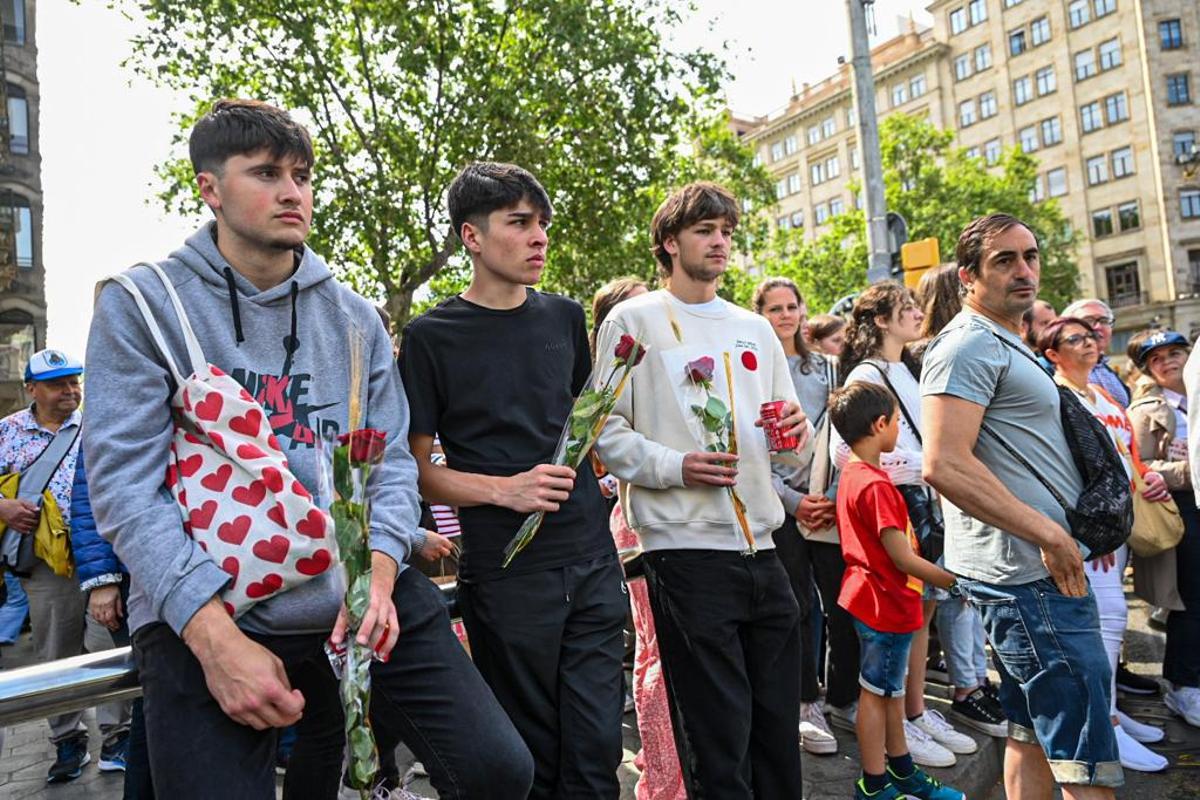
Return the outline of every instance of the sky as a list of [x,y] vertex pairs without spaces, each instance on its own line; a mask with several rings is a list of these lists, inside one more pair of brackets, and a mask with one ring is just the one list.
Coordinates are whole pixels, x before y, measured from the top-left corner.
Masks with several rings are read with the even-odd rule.
[[[83,358],[96,281],[143,260],[160,260],[179,245],[202,221],[165,214],[156,200],[155,166],[171,157],[172,112],[185,108],[180,98],[151,84],[120,64],[131,52],[129,40],[139,32],[139,23],[97,1],[77,5],[67,0],[42,0],[37,5],[36,34],[41,95],[40,128],[44,206],[42,251],[47,275],[48,345]],[[844,2],[834,0],[697,0],[698,8],[675,33],[679,46],[723,49],[734,77],[726,89],[729,106],[740,115],[762,115],[785,105],[795,84],[814,83],[834,72],[838,55],[850,55]],[[930,24],[924,0],[875,0],[878,39],[893,36],[910,13],[919,23]]]

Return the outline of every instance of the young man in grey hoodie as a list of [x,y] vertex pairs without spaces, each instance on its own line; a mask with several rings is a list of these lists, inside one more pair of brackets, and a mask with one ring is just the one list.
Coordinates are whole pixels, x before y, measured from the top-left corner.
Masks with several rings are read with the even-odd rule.
[[[532,761],[521,739],[453,635],[437,588],[403,562],[419,542],[417,468],[407,445],[408,411],[388,336],[372,305],[339,283],[322,260],[303,244],[311,223],[313,151],[308,133],[281,110],[256,101],[222,100],[194,126],[189,145],[200,194],[216,216],[160,265],[180,295],[208,361],[236,379],[262,404],[294,474],[314,493],[317,485],[315,438],[348,431],[350,338],[358,338],[366,365],[365,425],[387,432],[386,456],[372,476],[372,600],[358,635],[391,659],[373,665],[374,714],[384,713],[422,762],[442,797],[524,798],[532,781]],[[99,295],[89,339],[85,446],[96,522],[132,575],[129,620],[145,698],[145,713],[155,789],[164,798],[274,797],[274,756],[278,729],[296,723],[300,735],[285,778],[284,797],[336,798],[342,764],[342,716],[335,678],[322,646],[326,639],[342,640],[340,577],[335,569],[260,603],[234,623],[217,596],[230,578],[184,531],[178,509],[163,484],[171,438],[172,379],[129,292],[110,284]],[[188,364],[184,342],[163,286],[148,267],[129,270],[160,322],[177,363]]]

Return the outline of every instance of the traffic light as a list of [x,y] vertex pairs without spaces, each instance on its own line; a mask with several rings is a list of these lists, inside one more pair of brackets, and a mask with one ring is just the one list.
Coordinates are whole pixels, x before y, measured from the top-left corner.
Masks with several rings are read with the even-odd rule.
[[903,280],[905,285],[910,288],[915,289],[924,273],[929,269],[936,266],[940,263],[940,255],[938,239],[934,237],[927,238],[903,244],[901,248],[901,264],[903,271]]

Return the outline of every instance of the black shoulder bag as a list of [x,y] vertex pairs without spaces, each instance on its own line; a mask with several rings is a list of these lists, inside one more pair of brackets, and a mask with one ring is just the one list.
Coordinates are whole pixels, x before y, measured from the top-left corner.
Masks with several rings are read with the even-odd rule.
[[[940,505],[929,487],[922,485],[905,484],[897,487],[905,501],[913,531],[919,544],[921,556],[931,562],[936,562],[943,557],[945,532],[944,519]],[[905,406],[903,401],[888,377],[886,370],[873,360],[864,361],[878,371],[888,389],[893,395],[908,425],[922,446],[923,442],[919,428]]]
[[[1087,558],[1096,558],[1113,552],[1126,542],[1131,533],[1133,521],[1133,502],[1126,470],[1108,432],[1092,412],[1085,407],[1071,389],[1052,382],[1059,394],[1061,423],[1072,459],[1082,480],[1083,488],[1073,508],[1055,487],[995,431],[985,424],[980,427],[994,438],[1009,454],[1038,480],[1064,509],[1072,536],[1088,549]],[[1027,358],[1044,372],[1034,359],[1014,344],[993,331],[995,337]]]

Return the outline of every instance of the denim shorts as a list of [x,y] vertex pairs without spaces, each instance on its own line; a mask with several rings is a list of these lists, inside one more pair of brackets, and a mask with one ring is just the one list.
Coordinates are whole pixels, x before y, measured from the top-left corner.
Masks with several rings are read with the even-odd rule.
[[855,618],[854,624],[860,642],[860,685],[869,692],[884,697],[902,697],[905,693],[905,685],[909,654],[913,633],[893,633],[877,631]]
[[1077,598],[1063,595],[1051,579],[1042,579],[1026,584],[1000,586],[959,578],[959,584],[968,600],[980,611],[1001,680],[999,699],[1009,721],[1009,735],[1013,740],[1042,746],[1057,783],[1115,787],[1124,784],[1110,711],[1111,672],[1100,629],[1097,606],[1093,594]]

